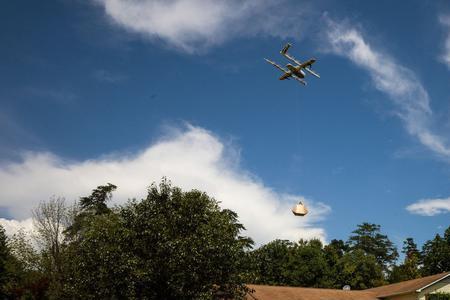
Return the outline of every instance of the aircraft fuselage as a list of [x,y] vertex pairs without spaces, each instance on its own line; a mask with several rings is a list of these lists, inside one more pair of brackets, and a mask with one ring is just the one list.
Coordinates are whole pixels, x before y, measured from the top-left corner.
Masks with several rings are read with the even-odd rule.
[[290,71],[292,74],[300,78],[304,78],[305,77],[305,73],[301,68],[300,66],[294,66],[291,64],[287,64],[286,66]]

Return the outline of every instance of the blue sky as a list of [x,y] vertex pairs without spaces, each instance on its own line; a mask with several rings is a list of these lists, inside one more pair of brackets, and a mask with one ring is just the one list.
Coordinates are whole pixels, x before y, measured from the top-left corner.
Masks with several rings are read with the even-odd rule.
[[[94,1],[7,1],[0,4],[0,149],[0,216],[13,222],[26,222],[33,205],[54,195],[63,196],[70,201],[86,194],[97,185],[109,182],[118,184],[117,203],[145,194],[145,186],[165,175],[184,188],[201,188],[239,213],[252,236],[260,243],[278,237],[295,239],[301,237],[346,238],[359,222],[376,222],[400,246],[403,239],[412,235],[420,243],[449,226],[450,199],[450,121],[450,6],[447,1],[408,1],[407,10],[403,1],[340,1],[228,1],[194,0],[155,1],[98,0]],[[279,72],[263,61],[263,56],[286,64],[278,52],[287,40],[294,44],[290,51],[299,59],[318,58],[315,68],[322,78],[307,77],[308,86],[304,87],[292,81],[278,82]],[[299,198],[311,206],[311,215],[301,220],[290,215],[289,209]]]

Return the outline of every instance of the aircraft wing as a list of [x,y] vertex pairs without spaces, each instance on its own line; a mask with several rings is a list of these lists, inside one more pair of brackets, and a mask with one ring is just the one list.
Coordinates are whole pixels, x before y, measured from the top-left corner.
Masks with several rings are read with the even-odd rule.
[[310,69],[312,68],[303,68],[312,75],[318,78],[320,78],[320,75],[315,72]]
[[265,58],[264,57],[265,61],[266,61],[271,64],[275,67],[281,71],[285,73],[286,73],[290,72],[279,65],[274,62],[269,60]]
[[292,75],[292,79],[293,78],[303,85],[307,85],[306,81],[305,81],[302,79],[294,75]]
[[301,66],[303,64],[299,61],[294,57],[286,52],[280,52],[283,56],[292,62],[296,64]]
[[316,59],[309,59],[309,60],[301,64],[300,65],[301,68],[311,68],[312,64],[314,64],[316,61]]

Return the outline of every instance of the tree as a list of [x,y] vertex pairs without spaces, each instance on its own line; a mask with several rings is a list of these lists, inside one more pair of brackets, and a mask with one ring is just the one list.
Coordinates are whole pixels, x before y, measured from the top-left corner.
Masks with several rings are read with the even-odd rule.
[[254,277],[249,280],[254,283],[258,284],[279,285],[288,285],[290,281],[287,275],[286,270],[293,247],[293,243],[287,240],[275,240],[251,252],[251,260],[255,269]]
[[349,247],[345,243],[343,240],[339,240],[333,239],[329,244],[324,247],[324,252],[327,263],[326,277],[324,280],[324,285],[321,287],[328,288],[338,288],[338,289],[342,288],[342,285],[337,279],[339,276],[341,270],[337,268],[339,262],[345,254],[349,251]]
[[21,229],[8,239],[8,246],[10,250],[10,258],[7,267],[7,271],[10,275],[10,279],[7,285],[6,290],[8,295],[7,299],[43,299],[47,298],[47,294],[49,287],[49,280],[47,277],[48,273],[44,269],[44,265],[42,257],[33,245],[28,233]]
[[259,284],[282,285],[329,288],[334,286],[335,280],[335,274],[333,272],[336,261],[331,262],[328,257],[329,253],[324,250],[323,245],[320,240],[313,240],[308,241],[302,240],[296,243],[285,240],[276,240],[265,245],[251,252],[252,262],[256,269],[254,275],[250,282]]
[[70,225],[66,228],[65,232],[67,240],[73,240],[78,238],[81,232],[85,226],[84,222],[89,222],[90,218],[94,216],[111,213],[111,209],[107,206],[106,202],[110,200],[112,196],[112,192],[116,190],[117,186],[109,183],[103,186],[99,186],[92,191],[91,195],[80,198],[79,203],[75,204],[69,212],[68,215],[71,219]]
[[[79,236],[68,245],[67,276],[65,282],[67,297],[81,297],[86,299],[103,298],[176,299],[210,299],[214,297],[231,298],[241,298],[247,291],[243,281],[243,268],[247,251],[253,243],[249,238],[239,235],[244,228],[238,221],[236,213],[229,210],[219,208],[217,201],[202,192],[195,190],[184,192],[164,179],[159,186],[152,184],[149,189],[147,197],[141,201],[134,200],[121,207],[114,209],[101,209],[102,213],[96,213],[85,215],[79,231]],[[83,210],[91,206],[82,205]]]
[[348,244],[347,246],[343,240],[339,240],[333,239],[331,242],[324,247],[325,252],[332,254],[338,258],[340,258],[346,253],[350,250]]
[[2,225],[0,225],[0,298],[4,298],[6,296],[4,292],[3,291],[5,290],[5,286],[8,280],[7,265],[8,260],[10,255],[7,243],[7,239],[5,231]]
[[301,240],[296,244],[294,246],[286,268],[286,272],[289,279],[289,285],[311,287],[323,287],[323,280],[326,276],[327,268],[327,262],[323,250],[323,245],[320,240],[312,239],[314,240],[306,241]]
[[65,249],[64,272],[63,283],[64,289],[62,298],[75,299],[75,298],[92,299],[135,299],[134,286],[139,279],[140,270],[138,265],[139,259],[132,254],[130,250],[130,233],[124,225],[118,214],[109,213],[90,217],[85,219],[83,223],[82,233],[79,238],[70,242]]
[[382,268],[378,263],[376,259],[372,254],[368,254],[361,249],[356,249],[345,254],[338,262],[337,266],[340,271],[337,282],[341,289],[345,285],[350,285],[352,289],[360,290],[375,287],[384,284],[384,278]]
[[33,223],[36,233],[36,241],[40,247],[41,252],[40,253],[44,269],[44,271],[51,280],[51,291],[52,297],[59,298],[62,289],[61,284],[63,274],[62,265],[63,256],[62,251],[62,245],[64,238],[64,231],[71,225],[72,221],[70,213],[71,209],[65,203],[65,199],[60,197],[53,197],[46,201],[41,201],[36,208],[32,210]]
[[420,252],[417,247],[417,244],[415,243],[413,238],[409,237],[403,243],[402,253],[404,253],[407,259],[408,258],[416,257],[420,258]]
[[415,242],[414,242],[413,238],[407,238],[404,242],[403,246],[402,251],[405,255],[405,259],[401,265],[395,266],[393,267],[388,280],[392,283],[414,279],[419,278],[420,276],[419,263],[420,265],[420,253]]
[[448,271],[450,270],[450,225],[446,230],[442,238],[438,233],[433,240],[429,240],[423,245],[421,254],[423,263],[422,272],[423,275],[431,275]]
[[368,254],[373,255],[385,272],[387,272],[392,264],[394,264],[398,256],[398,252],[395,246],[386,235],[380,233],[380,225],[364,223],[357,226],[358,228],[352,232],[354,234],[349,237],[348,244],[351,250],[361,250]]
[[110,183],[104,186],[100,186],[93,190],[90,196],[80,198],[80,203],[81,209],[85,211],[85,212],[89,212],[95,215],[98,215],[110,212],[110,210],[107,205],[106,202],[111,199],[113,191],[118,187]]

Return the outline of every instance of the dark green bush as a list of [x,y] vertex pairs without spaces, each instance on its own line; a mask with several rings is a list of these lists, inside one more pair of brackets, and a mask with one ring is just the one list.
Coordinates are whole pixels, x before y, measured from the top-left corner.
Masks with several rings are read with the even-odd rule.
[[450,293],[438,293],[434,294],[430,294],[427,298],[429,300],[450,300]]

